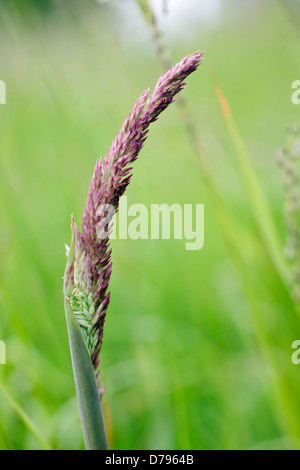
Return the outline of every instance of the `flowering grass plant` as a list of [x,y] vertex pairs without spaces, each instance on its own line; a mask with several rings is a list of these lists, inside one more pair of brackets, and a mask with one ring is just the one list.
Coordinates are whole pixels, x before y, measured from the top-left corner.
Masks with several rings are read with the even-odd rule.
[[174,97],[184,88],[186,77],[196,70],[202,61],[203,53],[197,52],[184,58],[164,75],[160,77],[154,89],[153,94],[149,96],[149,89],[142,93],[129,114],[104,158],[97,161],[90,185],[86,204],[83,214],[81,233],[72,218],[72,235],[71,246],[66,248],[68,258],[64,278],[65,308],[75,382],[86,448],[91,449],[104,449],[108,447],[101,407],[101,399],[104,389],[99,380],[99,355],[102,343],[104,324],[110,297],[108,287],[112,268],[109,235],[111,228],[111,218],[107,207],[113,207],[115,213],[118,209],[120,197],[124,194],[132,176],[132,164],[137,158],[147,137],[150,124],[158,119],[159,114],[174,101]]

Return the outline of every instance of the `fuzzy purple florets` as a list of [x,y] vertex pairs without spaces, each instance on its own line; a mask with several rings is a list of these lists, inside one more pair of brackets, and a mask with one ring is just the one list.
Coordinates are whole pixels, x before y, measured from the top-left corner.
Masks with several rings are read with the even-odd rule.
[[104,218],[103,210],[99,212],[99,208],[107,204],[112,205],[117,212],[119,201],[130,181],[132,174],[132,169],[131,165],[137,158],[147,137],[149,125],[157,119],[159,115],[174,99],[175,95],[183,89],[185,85],[184,79],[196,69],[202,61],[202,54],[197,52],[182,60],[158,80],[153,93],[148,99],[149,90],[145,91],[136,102],[132,111],[126,118],[124,123],[117,135],[104,159],[100,158],[96,165],[90,184],[86,205],[83,213],[82,228],[82,234],[75,226],[75,241],[74,292],[72,306],[78,321],[84,332],[84,337],[90,352],[95,371],[98,376],[99,354],[102,342],[105,316],[109,302],[110,295],[107,291],[112,268],[111,253],[108,236],[103,239],[99,237],[99,228],[109,234],[110,228],[106,218],[106,226],[102,226]]

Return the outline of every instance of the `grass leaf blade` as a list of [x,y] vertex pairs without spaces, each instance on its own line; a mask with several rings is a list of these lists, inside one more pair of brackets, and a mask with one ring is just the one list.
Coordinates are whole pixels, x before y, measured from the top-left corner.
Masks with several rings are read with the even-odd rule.
[[108,450],[108,445],[99,392],[97,385],[94,371],[90,357],[78,324],[75,318],[68,298],[65,298],[65,311],[68,330],[71,353],[74,377],[79,407],[80,414],[86,449],[91,450]]
[[40,435],[38,431],[28,415],[12,396],[8,390],[0,383],[0,390],[6,398],[19,417],[35,438],[42,448],[42,449],[47,450],[51,450],[51,447],[46,440],[42,437]]
[[289,270],[284,258],[282,246],[271,212],[270,208],[253,169],[244,144],[236,123],[230,106],[218,82],[214,71],[212,68],[212,79],[216,96],[218,100],[234,146],[236,150],[245,184],[248,191],[252,211],[261,234],[261,237],[267,252],[284,284],[289,288],[291,280]]

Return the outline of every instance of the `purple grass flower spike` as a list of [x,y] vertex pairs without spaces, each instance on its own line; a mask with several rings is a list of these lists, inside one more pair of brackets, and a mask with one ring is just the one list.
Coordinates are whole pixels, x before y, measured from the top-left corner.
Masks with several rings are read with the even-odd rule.
[[[196,52],[182,60],[164,75],[160,77],[151,96],[148,89],[142,94],[129,114],[104,158],[99,160],[96,164],[90,184],[86,205],[83,212],[82,229],[81,234],[74,223],[75,249],[74,267],[70,266],[70,272],[74,271],[74,275],[70,276],[71,288],[70,303],[75,316],[79,324],[93,364],[98,383],[99,365],[99,354],[102,343],[104,323],[110,295],[107,291],[112,268],[109,235],[111,228],[110,217],[107,212],[106,207],[113,207],[114,211],[118,210],[120,198],[126,189],[132,176],[132,164],[137,158],[147,137],[149,126],[152,122],[156,121],[161,112],[173,102],[175,96],[187,85],[184,81],[188,75],[195,71],[202,61],[203,53]],[[101,394],[104,389],[99,387]]]

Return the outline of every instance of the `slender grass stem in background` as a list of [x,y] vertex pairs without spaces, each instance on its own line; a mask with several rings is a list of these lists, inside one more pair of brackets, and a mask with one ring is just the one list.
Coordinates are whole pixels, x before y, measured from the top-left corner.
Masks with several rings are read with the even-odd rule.
[[[243,177],[248,191],[251,208],[259,230],[263,244],[278,274],[287,290],[293,294],[294,288],[293,284],[298,277],[298,268],[296,274],[292,272],[292,275],[285,260],[278,233],[267,201],[254,172],[245,146],[228,101],[223,92],[212,68],[212,79],[216,95],[218,100],[230,134],[238,156]],[[295,448],[300,449],[300,425],[298,417],[295,413],[294,400],[284,376],[284,372],[278,364],[275,356],[272,351],[272,344],[269,340],[261,321],[260,309],[257,303],[257,300],[251,287],[249,294],[254,309],[258,314],[255,319],[258,335],[263,345],[263,352],[274,373],[272,377],[276,399],[282,411],[283,421],[293,437],[293,444]],[[292,297],[295,302],[295,312],[300,312],[294,295]]]
[[[151,29],[153,41],[158,57],[160,58],[163,70],[167,71],[171,65],[171,57],[160,28],[158,26],[156,18],[151,6],[150,5],[149,0],[136,0],[145,18]],[[201,145],[199,132],[198,131],[194,120],[190,112],[187,101],[184,96],[180,95],[177,101],[181,111],[184,124],[200,161],[202,169],[204,173],[204,177],[209,180],[211,179],[206,163],[204,152]]]
[[[207,164],[207,159],[203,150],[198,130],[189,108],[188,104],[184,97],[180,97],[179,104],[184,124],[191,141],[201,169],[201,173],[210,196],[216,219],[220,227],[224,242],[242,287],[246,299],[257,337],[265,362],[269,365],[272,372],[271,384],[276,402],[275,407],[279,423],[284,426],[285,430],[291,434],[294,448],[300,448],[300,426],[294,411],[294,399],[285,380],[283,371],[279,367],[272,348],[272,343],[263,323],[263,315],[248,271],[247,262],[237,234],[240,232],[238,223],[231,218],[220,196],[213,177]],[[279,237],[267,203],[252,168],[247,154],[233,117],[229,106],[214,77],[214,86],[239,157],[241,166],[250,197],[257,224],[260,230],[264,244],[279,275],[286,287],[290,287],[290,274],[282,253]],[[153,41],[159,58],[164,69],[168,68],[170,61],[170,55],[149,0],[136,0],[145,18],[151,29]]]
[[[150,124],[158,119],[160,113],[172,103],[175,97],[187,84],[183,81],[201,64],[203,53],[196,52],[184,59],[159,78],[152,95],[149,98],[149,90],[145,91],[137,101],[132,111],[127,117],[122,127],[104,159],[97,162],[90,185],[86,206],[83,213],[81,234],[72,219],[72,237],[71,246],[67,250],[68,258],[64,278],[65,309],[76,389],[86,449],[107,449],[108,445],[102,413],[100,398],[104,390],[99,381],[99,355],[102,343],[104,323],[110,296],[107,292],[112,267],[109,240],[111,228],[111,220],[119,205],[119,199],[127,188],[131,178],[132,164],[137,158],[147,137]],[[113,212],[108,212],[108,207],[113,208]]]
[[[218,190],[215,184],[213,176],[207,164],[207,157],[201,143],[200,135],[195,121],[190,110],[187,100],[184,96],[180,96],[177,101],[180,109],[184,125],[191,142],[201,170],[201,175],[208,191],[213,205],[215,215],[227,247],[234,258],[236,257],[238,249],[238,244],[235,234],[239,232],[239,228],[238,223],[231,218],[222,200]],[[171,59],[169,51],[157,22],[155,15],[148,0],[136,0],[144,17],[151,29],[153,41],[158,56],[161,62],[162,67],[164,70],[168,69]],[[242,256],[241,251],[237,256]]]
[[299,223],[299,188],[298,190],[300,176],[298,166],[300,154],[300,129],[296,127],[288,129],[288,140],[286,145],[283,150],[278,153],[278,163],[283,173],[283,181],[285,197],[285,202],[284,213],[287,231],[287,238],[284,252],[291,271],[291,288],[292,296],[300,309],[300,264]]
[[284,258],[279,236],[267,201],[251,165],[249,157],[243,141],[235,121],[229,104],[217,80],[215,73],[212,70],[212,78],[216,95],[218,100],[231,137],[239,159],[240,166],[247,190],[249,195],[249,199],[252,211],[261,235],[262,241],[266,250],[269,254],[274,266],[285,285],[289,288],[291,280],[289,270]]
[[[236,257],[236,251],[238,246],[235,234],[239,232],[236,222],[231,219],[222,201],[210,170],[207,164],[207,157],[202,146],[199,132],[188,105],[187,101],[184,96],[180,96],[177,101],[180,109],[184,125],[191,142],[201,170],[201,175],[204,181],[210,196],[214,209],[215,215],[222,232],[227,247],[234,258]],[[163,69],[168,70],[171,60],[169,51],[157,22],[155,15],[148,0],[136,0],[145,18],[151,29],[153,41],[155,47]],[[240,252],[238,256],[242,256]]]
[[35,438],[42,448],[44,450],[51,450],[51,447],[43,437],[41,437],[38,431],[27,414],[23,409],[15,400],[7,389],[0,383],[0,390],[12,407],[20,418],[31,433]]
[[298,0],[278,0],[279,5],[290,21],[292,25],[293,25],[296,32],[299,33],[300,25],[300,1]]

